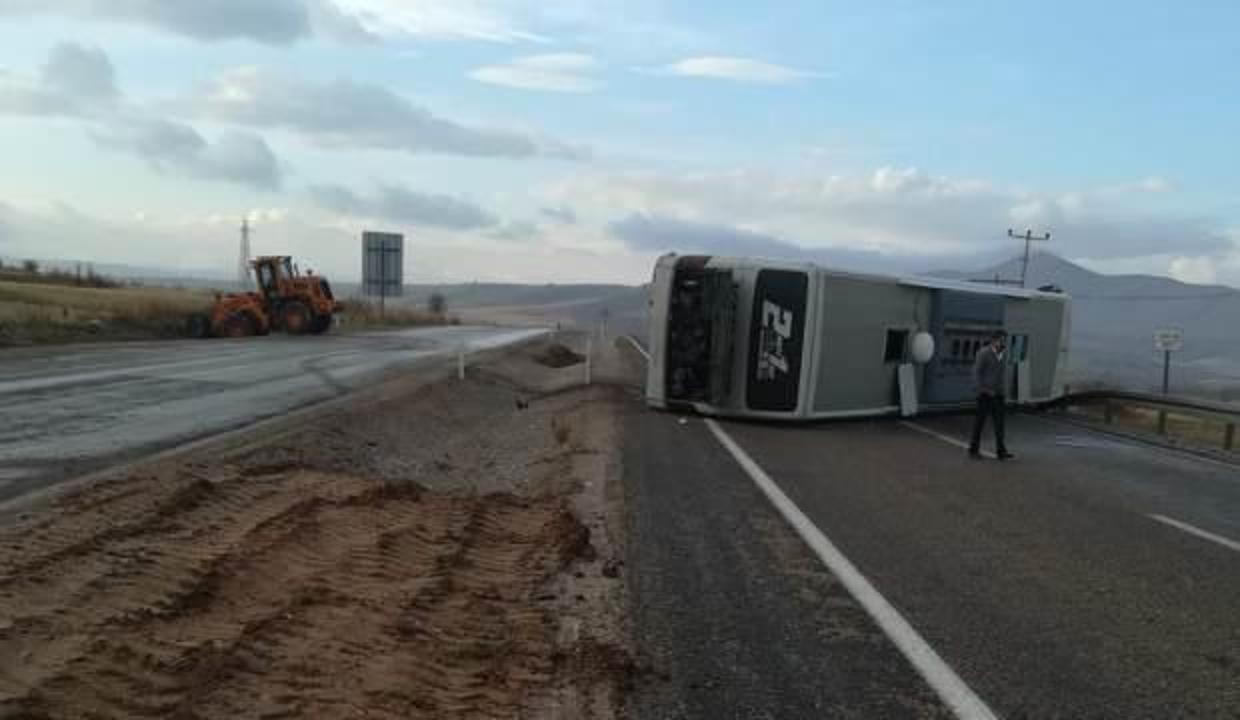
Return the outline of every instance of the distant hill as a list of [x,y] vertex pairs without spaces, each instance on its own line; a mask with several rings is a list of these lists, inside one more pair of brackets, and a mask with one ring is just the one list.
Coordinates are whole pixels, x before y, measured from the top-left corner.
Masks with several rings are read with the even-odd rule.
[[[1077,382],[1099,382],[1143,389],[1155,388],[1161,381],[1162,356],[1154,351],[1152,336],[1157,327],[1179,327],[1185,332],[1185,350],[1173,356],[1173,390],[1240,400],[1240,290],[1226,286],[1186,284],[1166,277],[1143,275],[1107,275],[1096,273],[1049,253],[1039,253],[1031,259],[1028,286],[1056,285],[1073,297],[1073,375]],[[1021,274],[1019,257],[996,266],[968,272],[950,271],[932,273],[937,276],[969,280],[1016,279]]]
[[[432,293],[442,293],[451,313],[462,315],[465,320],[491,318],[586,328],[593,328],[606,321],[610,334],[629,333],[645,336],[648,325],[648,287],[599,284],[544,284],[532,285],[489,283],[464,283],[460,284],[413,284],[405,286],[405,295],[398,302],[426,306]],[[348,296],[361,292],[357,284],[337,284],[338,294]]]

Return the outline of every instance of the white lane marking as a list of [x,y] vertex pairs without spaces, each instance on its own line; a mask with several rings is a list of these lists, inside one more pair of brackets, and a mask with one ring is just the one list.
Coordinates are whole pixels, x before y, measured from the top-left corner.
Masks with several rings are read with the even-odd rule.
[[[944,434],[922,425],[909,421],[901,421],[902,425],[920,433],[924,434],[965,450],[969,449],[969,443],[951,436]],[[993,452],[982,450],[981,454],[985,457],[992,459],[997,458]]]
[[1149,514],[1149,518],[1195,536],[1215,543],[1240,553],[1240,542],[1221,536],[1169,517],[1158,514]]
[[631,336],[625,335],[624,337],[648,362],[651,359],[649,353],[635,340]]
[[957,717],[963,720],[992,720],[998,717],[964,682],[908,622],[784,493],[758,464],[731,438],[715,420],[707,418],[706,423],[710,430],[823,563],[840,581]]

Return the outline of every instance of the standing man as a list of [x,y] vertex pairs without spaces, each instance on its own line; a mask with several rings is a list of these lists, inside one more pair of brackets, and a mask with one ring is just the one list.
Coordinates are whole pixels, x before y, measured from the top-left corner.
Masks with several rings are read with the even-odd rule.
[[980,441],[988,416],[993,418],[995,437],[995,452],[998,460],[1007,460],[1014,456],[1006,450],[1004,421],[1005,405],[1004,386],[1006,377],[1005,366],[1005,346],[1006,336],[1003,331],[996,331],[992,334],[990,342],[977,353],[974,366],[974,377],[977,400],[975,419],[969,451],[969,457],[980,459]]

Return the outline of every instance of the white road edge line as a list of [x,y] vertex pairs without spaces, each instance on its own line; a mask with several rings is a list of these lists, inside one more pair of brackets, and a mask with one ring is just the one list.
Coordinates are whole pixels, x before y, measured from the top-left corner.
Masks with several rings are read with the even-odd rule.
[[[918,432],[937,439],[962,449],[968,450],[969,444],[952,436],[944,434],[914,422],[908,421],[901,421],[902,425]],[[982,450],[980,454],[990,459],[996,459],[996,455],[993,452]]]
[[784,493],[766,473],[723,429],[714,419],[707,419],[705,424],[806,543],[860,604],[944,702],[960,720],[994,720],[998,716],[961,679],[907,621]]
[[1149,514],[1148,517],[1156,521],[1178,529],[1184,532],[1215,543],[1234,551],[1240,552],[1240,542],[1206,531],[1181,521],[1159,514]]
[[630,335],[625,335],[624,338],[648,361],[651,359],[649,353],[634,339]]

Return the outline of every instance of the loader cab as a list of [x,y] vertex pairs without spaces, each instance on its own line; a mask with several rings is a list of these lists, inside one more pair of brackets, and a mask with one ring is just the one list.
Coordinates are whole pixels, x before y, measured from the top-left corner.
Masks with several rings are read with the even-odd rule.
[[256,263],[255,268],[257,283],[260,290],[263,295],[269,298],[278,292],[278,283],[275,270],[271,264],[263,263]]
[[283,294],[281,288],[284,282],[292,279],[295,275],[290,257],[261,257],[253,261],[257,284],[260,292],[266,300],[274,300]]

